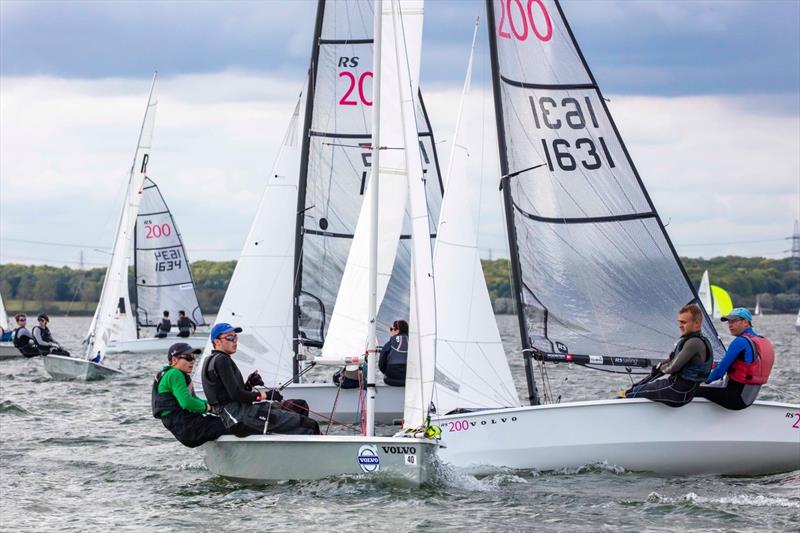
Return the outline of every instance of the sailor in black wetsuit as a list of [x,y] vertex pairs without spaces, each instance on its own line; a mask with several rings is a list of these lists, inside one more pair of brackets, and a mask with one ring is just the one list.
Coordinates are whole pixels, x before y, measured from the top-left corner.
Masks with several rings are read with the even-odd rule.
[[194,395],[190,374],[193,370],[196,355],[201,353],[200,349],[194,350],[188,343],[175,343],[168,350],[168,365],[158,373],[152,385],[151,398],[152,416],[162,421],[163,425],[172,433],[179,442],[188,447],[195,447],[228,433],[220,418],[207,413],[211,410],[207,402]]
[[17,326],[12,333],[12,341],[15,347],[26,357],[34,357],[40,355],[40,351],[38,346],[30,331],[26,328],[27,322],[27,316],[23,313],[19,313],[15,315],[15,319]]
[[35,341],[38,346],[41,355],[55,355],[70,356],[70,353],[64,349],[54,338],[49,328],[49,316],[43,313],[38,316],[38,324],[32,328],[32,334]]
[[646,398],[663,403],[671,407],[679,407],[688,403],[693,399],[699,387],[708,378],[713,362],[713,352],[709,341],[700,333],[702,328],[702,312],[696,304],[690,304],[680,309],[678,316],[679,328],[682,334],[669,357],[654,368],[654,372],[669,375],[666,379],[655,380],[636,385],[624,393],[625,398]]
[[197,326],[194,322],[186,316],[185,311],[181,310],[177,313],[179,313],[178,319],[176,324],[179,331],[177,335],[178,337],[187,338],[196,331]]
[[[219,415],[226,428],[238,435],[277,433],[284,434],[320,434],[318,423],[300,413],[287,410],[280,402],[281,398],[279,391],[257,392],[252,389],[253,385],[259,384],[260,379],[257,372],[252,373],[246,383],[231,356],[237,351],[238,335],[243,329],[221,322],[212,328],[211,337],[214,349],[204,362],[201,373],[203,390],[214,412]],[[272,400],[264,403],[254,404],[265,400]]]
[[157,325],[155,337],[158,338],[166,338],[170,330],[171,330],[172,324],[169,318],[169,310],[163,311],[163,316],[159,324]]
[[394,386],[405,386],[407,360],[409,327],[407,322],[403,320],[397,320],[392,325],[390,329],[391,337],[385,344],[381,350],[378,366],[385,376],[384,381],[387,385]]

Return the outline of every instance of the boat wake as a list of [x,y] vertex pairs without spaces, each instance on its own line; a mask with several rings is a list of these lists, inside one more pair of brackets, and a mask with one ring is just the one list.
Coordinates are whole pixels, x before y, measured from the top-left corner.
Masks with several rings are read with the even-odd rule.
[[773,497],[758,495],[739,495],[727,497],[702,497],[692,491],[682,496],[673,498],[660,495],[656,492],[652,492],[647,496],[647,502],[653,503],[704,505],[713,504],[739,506],[768,507],[776,507],[800,509],[800,499],[791,498]]

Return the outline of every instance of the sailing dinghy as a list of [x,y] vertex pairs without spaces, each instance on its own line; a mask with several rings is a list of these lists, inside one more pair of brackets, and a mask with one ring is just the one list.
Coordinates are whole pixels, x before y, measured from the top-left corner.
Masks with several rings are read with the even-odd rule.
[[55,379],[66,379],[89,380],[124,375],[122,371],[104,365],[108,345],[113,338],[136,338],[136,326],[131,307],[128,286],[128,269],[134,233],[150,154],[157,101],[155,91],[156,76],[154,75],[149,94],[146,108],[117,229],[111,256],[102,287],[100,299],[84,342],[84,358],[49,355],[43,357],[45,369]]
[[[442,430],[441,460],[480,474],[507,468],[553,470],[605,462],[631,470],[673,474],[762,474],[800,469],[800,405],[759,400],[743,411],[731,411],[699,398],[677,409],[644,399],[609,399],[560,403],[551,392],[546,373],[547,364],[573,363],[592,369],[626,373],[646,372],[669,353],[677,336],[673,322],[680,306],[699,301],[615,126],[605,101],[556,0],[531,0],[526,4],[504,0],[487,0],[487,8],[494,95],[503,192],[514,287],[531,406],[519,406],[514,398],[503,398],[504,389],[512,390],[504,360],[490,359],[502,382],[484,401],[475,392],[488,390],[485,375],[467,370],[486,361],[478,347],[487,339],[449,338],[449,350],[437,353],[435,408],[439,414],[432,419]],[[725,351],[707,315],[702,329],[718,358]],[[437,268],[437,303],[452,299]],[[450,198],[446,198],[441,217],[444,225],[449,219]],[[444,263],[442,242],[436,249],[436,266]],[[448,312],[437,309],[440,330]],[[446,195],[457,192],[448,182]],[[472,305],[481,304],[483,299],[472,297]]]
[[199,305],[192,271],[182,238],[172,214],[155,182],[146,176],[143,185],[134,235],[134,278],[136,282],[136,336],[132,338],[124,337],[112,338],[105,350],[107,354],[122,353],[164,352],[178,340],[189,343],[193,348],[203,349],[208,338],[207,334],[194,334],[188,337],[177,338],[174,333],[162,338],[154,338],[152,332],[143,337],[142,331],[153,331],[159,323],[164,310],[169,311],[173,326],[172,331],[178,330],[175,324],[180,310],[184,310],[187,317],[200,327],[207,324]]
[[715,319],[719,319],[729,313],[733,308],[732,300],[728,292],[719,286],[710,284],[708,272],[706,269],[703,274],[698,292],[699,300],[708,315]]
[[[335,411],[335,420],[350,423],[360,420],[364,402],[361,389],[341,389],[329,381],[333,370],[326,370],[325,382],[315,382],[302,376],[313,353],[359,355],[363,350],[364,335],[352,335],[347,327],[341,337],[329,335],[334,320],[344,320],[346,305],[339,308],[339,318],[333,317],[338,294],[350,295],[352,279],[345,281],[345,270],[372,165],[371,140],[372,31],[373,6],[370,2],[321,0],[318,5],[307,87],[295,110],[274,167],[217,316],[217,322],[227,322],[242,327],[236,361],[244,376],[257,369],[268,385],[290,382],[286,394],[307,400],[317,420],[328,420]],[[383,273],[381,279],[387,280],[378,317],[379,338],[387,339],[390,323],[409,316],[411,253],[410,225],[406,214],[399,245],[381,257]],[[421,96],[415,105],[419,150],[422,161],[430,225],[436,228],[442,193],[438,159],[431,127]],[[404,388],[388,387],[379,379],[375,413],[377,422],[389,424],[403,417]],[[386,189],[382,191],[381,216],[404,217],[404,205]],[[296,212],[287,211],[287,206],[297,206]],[[205,357],[212,350],[208,342]]]
[[[408,374],[405,391],[403,436],[374,437],[376,386],[375,356],[369,357],[366,415],[362,436],[321,436],[261,435],[242,438],[224,436],[205,445],[207,468],[216,474],[249,481],[316,479],[345,474],[374,476],[416,486],[426,482],[431,474],[438,444],[436,440],[426,438],[429,399],[433,381],[433,348],[435,344],[435,319],[432,315],[433,293],[429,219],[416,123],[413,94],[418,77],[422,22],[422,1],[384,2],[378,0],[374,5],[381,17],[368,14],[374,25],[375,45],[373,51],[374,76],[371,151],[373,166],[345,267],[343,286],[339,293],[333,314],[343,313],[359,326],[354,334],[361,344],[361,356],[344,353],[317,358],[316,362],[338,365],[363,362],[365,354],[376,354],[376,330],[379,302],[389,283],[384,255],[394,256],[400,238],[406,201],[408,197],[411,238],[411,278],[408,282],[412,324],[423,324],[411,330]],[[331,334],[343,340],[350,321],[334,318]],[[392,208],[379,212],[386,194],[399,196],[399,214]],[[320,2],[317,20],[318,36],[325,7],[340,9],[343,3]],[[381,109],[381,97],[389,104]],[[361,8],[372,8],[370,4],[360,3]],[[364,305],[358,305],[359,295]]]

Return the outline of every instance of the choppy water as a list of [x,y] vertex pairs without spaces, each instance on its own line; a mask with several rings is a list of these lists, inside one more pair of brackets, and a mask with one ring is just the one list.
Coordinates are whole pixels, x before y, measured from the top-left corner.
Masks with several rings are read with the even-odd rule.
[[[800,521],[800,471],[779,475],[743,478],[713,476],[667,477],[627,472],[611,466],[592,466],[556,473],[516,472],[480,478],[451,473],[431,487],[416,491],[351,479],[258,486],[243,485],[212,476],[203,466],[202,452],[181,447],[149,413],[149,382],[166,358],[161,354],[116,356],[130,376],[124,380],[72,383],[51,381],[38,360],[19,359],[0,363],[0,529],[7,531],[149,531],[153,530],[282,531],[350,530],[401,531],[547,530],[558,531],[645,530],[796,530]],[[769,316],[758,319],[758,329],[776,343],[780,365],[762,393],[762,398],[800,403],[800,335],[793,331],[794,316]],[[565,400],[609,397],[627,382],[625,377],[561,365],[549,371],[553,391]],[[521,360],[512,352],[518,348],[515,317],[500,317],[499,321],[521,395],[525,394]],[[89,318],[53,318],[52,328],[68,347],[76,347],[88,324]]]

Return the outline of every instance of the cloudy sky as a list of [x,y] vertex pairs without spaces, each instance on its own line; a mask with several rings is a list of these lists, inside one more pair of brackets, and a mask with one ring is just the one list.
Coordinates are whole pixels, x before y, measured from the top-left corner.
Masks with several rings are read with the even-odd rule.
[[[85,266],[105,265],[153,71],[159,72],[155,144],[149,168],[176,217],[192,259],[235,259],[244,239],[308,66],[316,1],[217,2],[89,2],[1,0],[0,5],[0,261],[77,265],[82,250]],[[800,216],[800,4],[799,0],[747,1],[637,1],[565,0],[562,5],[641,175],[680,255],[709,257],[728,254],[785,257],[794,220]],[[483,2],[430,0],[426,6],[421,83],[439,146],[440,159],[446,162],[475,17],[483,14]],[[489,134],[482,135],[484,191],[482,247],[485,255],[504,256],[507,247],[496,199],[496,150]],[[477,132],[494,119],[480,112],[490,100],[485,28],[479,34],[470,125]]]

